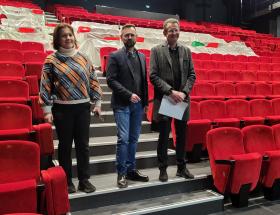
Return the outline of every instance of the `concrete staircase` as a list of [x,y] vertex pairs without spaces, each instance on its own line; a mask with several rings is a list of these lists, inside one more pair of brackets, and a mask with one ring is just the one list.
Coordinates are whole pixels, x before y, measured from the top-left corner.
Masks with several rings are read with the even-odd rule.
[[53,13],[47,12],[45,12],[45,17],[46,23],[52,23],[56,24],[60,23],[60,22]]
[[[208,160],[195,164],[189,164],[188,167],[195,176],[195,179],[190,180],[186,180],[182,178],[176,177],[176,162],[174,150],[169,149],[169,163],[170,165],[168,169],[169,181],[165,183],[158,182],[158,177],[159,171],[157,167],[157,159],[156,152],[158,133],[151,131],[151,124],[144,120],[142,124],[142,130],[139,141],[137,156],[137,168],[149,176],[150,182],[137,182],[129,181],[129,188],[121,189],[117,188],[116,184],[117,176],[115,168],[115,148],[117,139],[116,134],[116,126],[114,122],[113,112],[110,107],[110,102],[111,90],[107,87],[105,78],[99,73],[99,78],[104,94],[102,107],[104,122],[93,116],[91,118],[90,137],[90,171],[92,176],[90,180],[97,188],[96,192],[89,194],[79,192],[69,195],[72,215],[109,214],[186,214],[199,215],[219,212],[223,210],[223,196],[211,191],[212,183],[210,177],[210,170]],[[76,161],[74,146],[72,155],[73,159],[73,175],[76,177]],[[55,139],[55,150],[57,156],[57,147],[58,141]],[[77,186],[78,182],[77,178],[75,178],[73,183]],[[54,127],[54,136],[56,136]]]

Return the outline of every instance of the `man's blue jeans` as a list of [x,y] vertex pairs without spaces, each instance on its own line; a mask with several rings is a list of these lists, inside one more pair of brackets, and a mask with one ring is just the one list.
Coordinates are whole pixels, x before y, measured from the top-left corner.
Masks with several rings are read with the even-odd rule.
[[137,148],[138,139],[141,131],[141,125],[143,114],[143,107],[140,101],[137,103],[132,103],[128,106],[116,108],[114,110],[114,115],[117,127],[117,138],[118,136],[116,151],[116,163],[117,171],[119,175],[127,175],[127,172],[133,172],[136,168],[136,161],[135,156]]

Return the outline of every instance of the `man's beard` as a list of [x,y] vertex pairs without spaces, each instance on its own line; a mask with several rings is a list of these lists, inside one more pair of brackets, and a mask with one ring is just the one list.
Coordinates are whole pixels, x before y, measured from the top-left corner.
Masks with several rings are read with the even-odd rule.
[[136,41],[131,39],[128,39],[124,44],[126,48],[130,48],[134,47],[134,46],[136,43]]

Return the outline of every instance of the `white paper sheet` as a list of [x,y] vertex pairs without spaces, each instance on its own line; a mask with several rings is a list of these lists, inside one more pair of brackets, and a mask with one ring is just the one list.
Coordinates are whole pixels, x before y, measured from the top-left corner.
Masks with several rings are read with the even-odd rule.
[[183,115],[185,111],[188,106],[188,103],[184,102],[176,103],[172,102],[171,98],[168,96],[164,95],[162,99],[159,111],[160,114],[174,118],[180,120],[182,120]]

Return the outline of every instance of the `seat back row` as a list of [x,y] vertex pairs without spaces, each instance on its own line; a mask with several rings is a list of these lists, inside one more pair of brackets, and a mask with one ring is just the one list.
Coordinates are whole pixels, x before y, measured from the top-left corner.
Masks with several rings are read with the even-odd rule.
[[[263,125],[253,125],[244,128],[241,130],[237,128],[228,128],[230,127],[213,129],[207,133],[207,145],[210,161],[210,165],[215,187],[222,193],[231,195],[233,204],[248,204],[248,198],[247,194],[254,189],[259,181],[267,190],[266,197],[271,197],[277,194],[279,199],[279,193],[272,193],[278,185],[276,182],[280,180],[280,169],[278,168],[280,164],[280,125],[276,125],[271,127]],[[242,202],[242,198],[245,198],[245,202]]]

